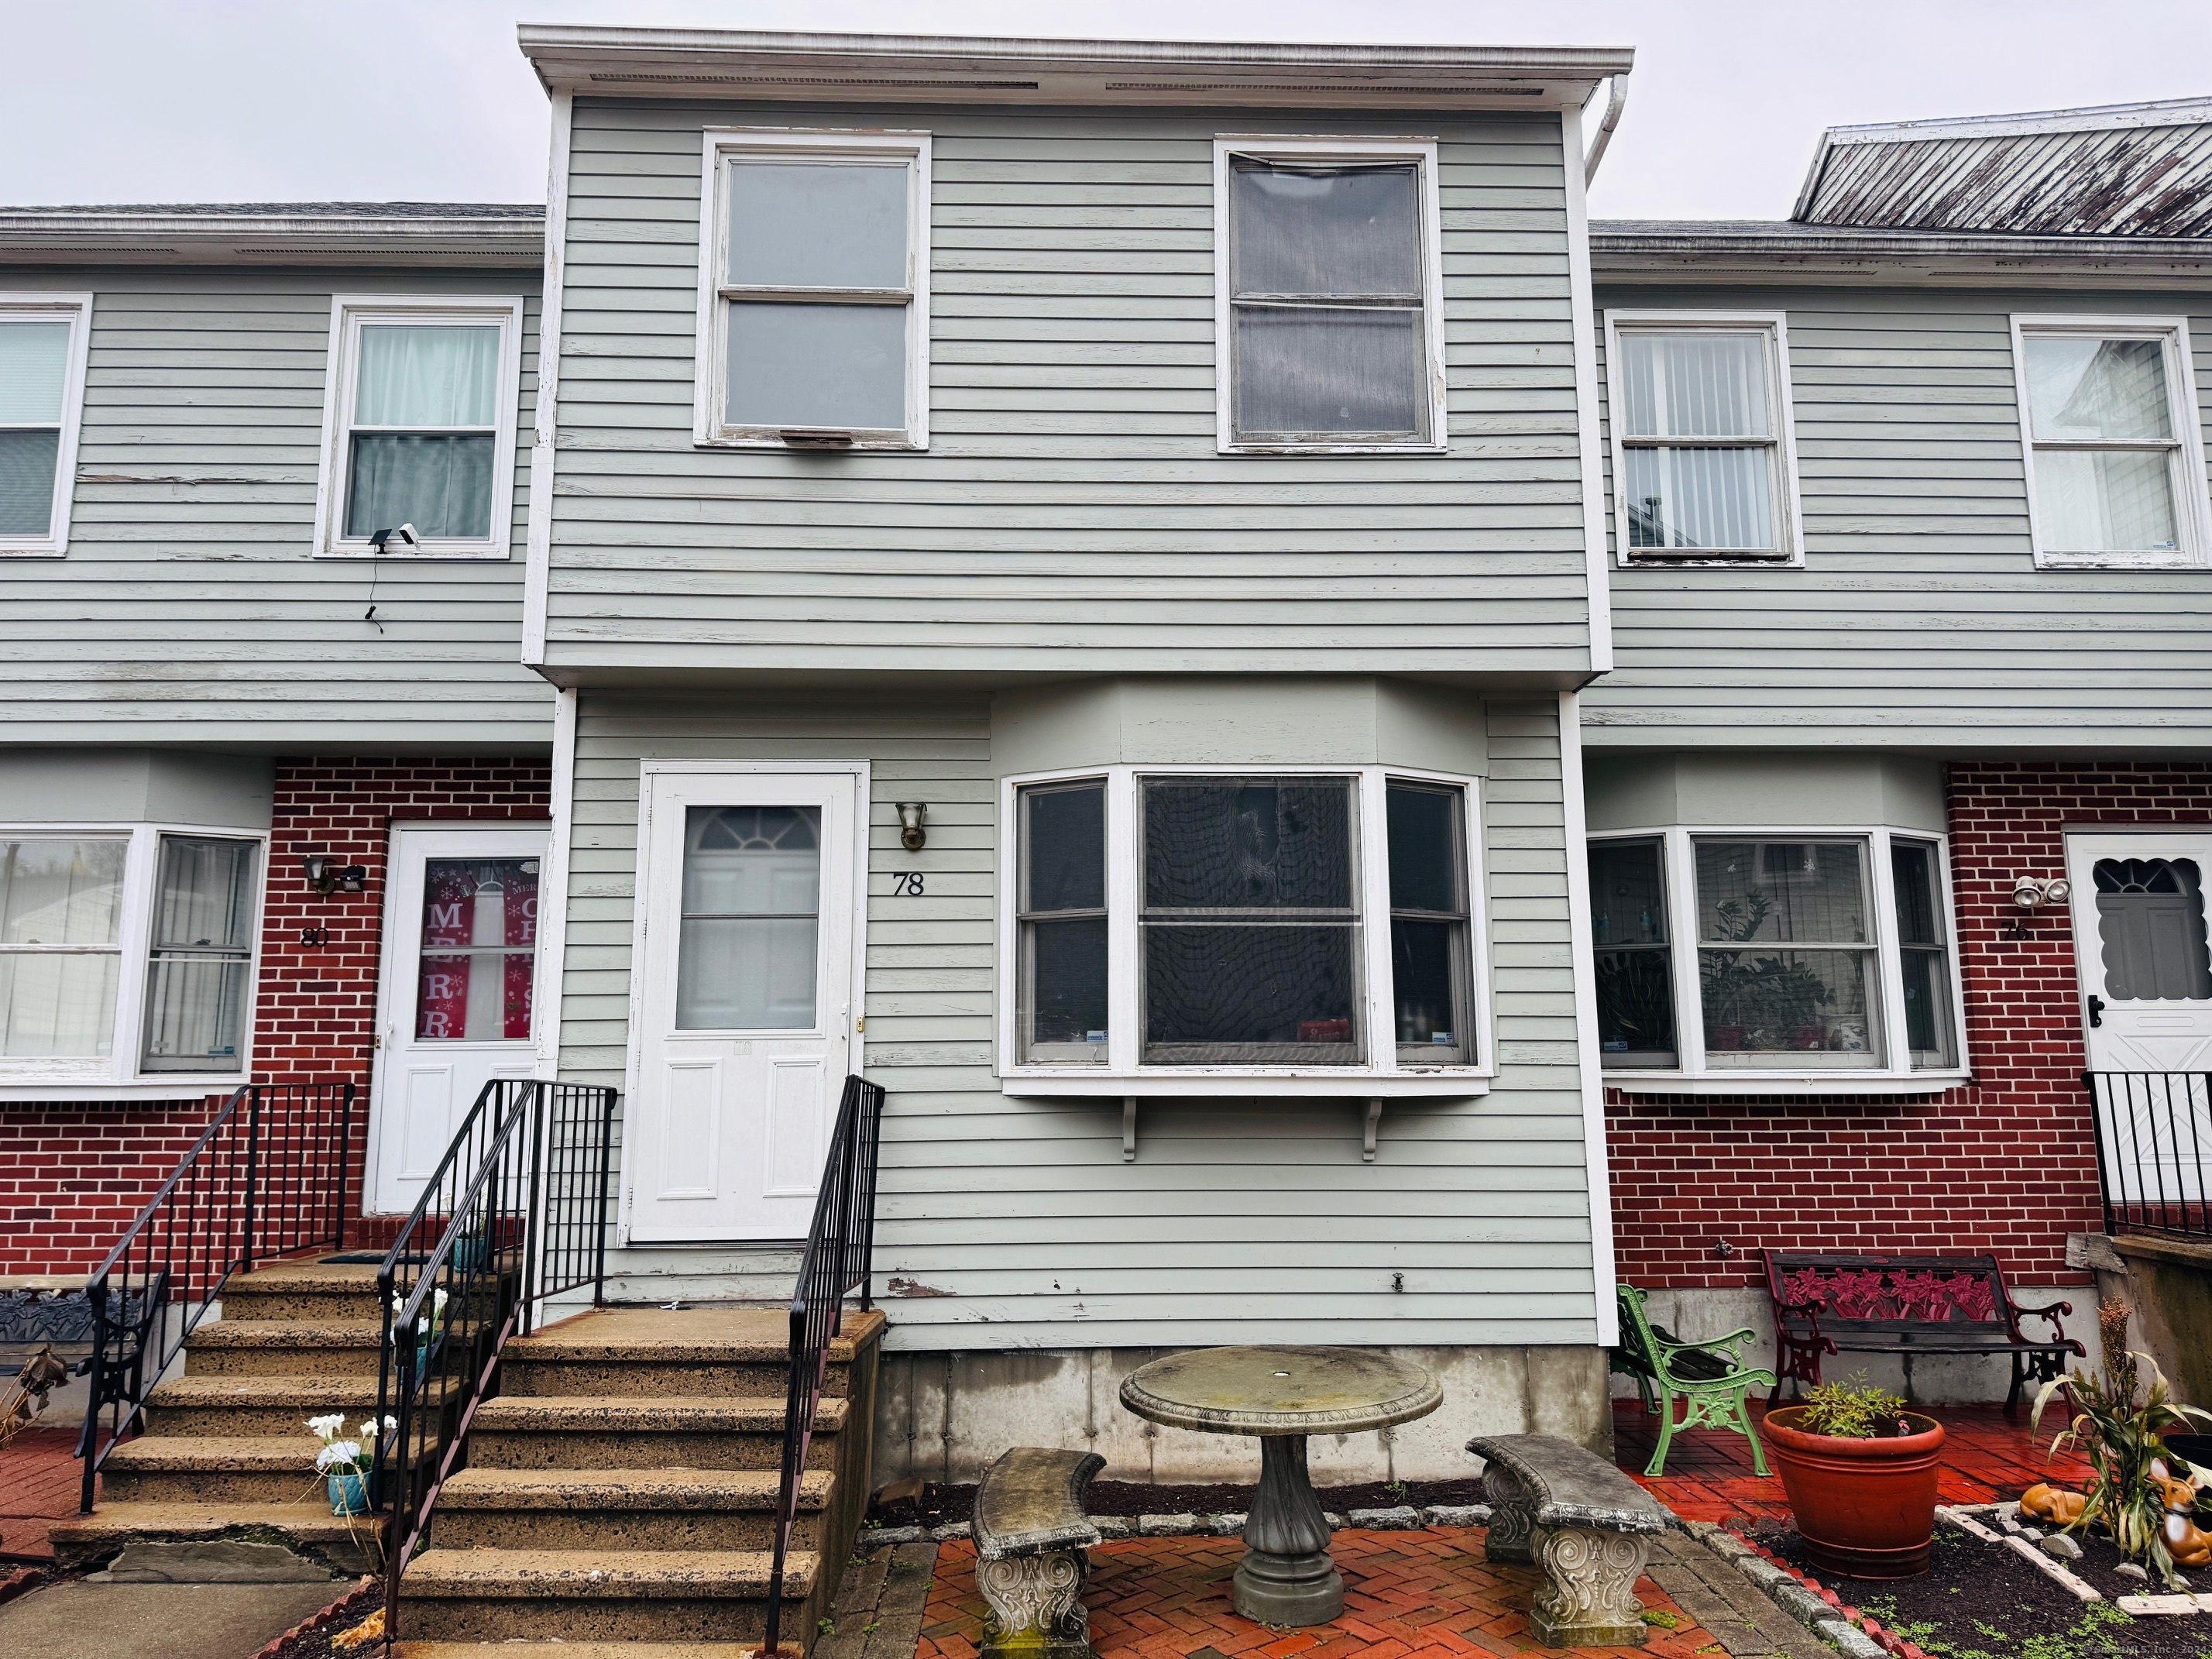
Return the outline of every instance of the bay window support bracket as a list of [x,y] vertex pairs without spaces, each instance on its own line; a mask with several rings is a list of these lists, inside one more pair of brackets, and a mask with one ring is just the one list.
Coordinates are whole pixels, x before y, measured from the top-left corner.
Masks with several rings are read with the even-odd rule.
[[1121,1157],[1124,1163],[1134,1161],[1137,1154],[1137,1119],[1138,1103],[1136,1097],[1125,1097],[1122,1104],[1121,1129]]
[[1376,1157],[1379,1127],[1384,1103],[1382,1098],[1370,1098],[1366,1104],[1364,1124],[1362,1158],[1364,1162],[1372,1163]]

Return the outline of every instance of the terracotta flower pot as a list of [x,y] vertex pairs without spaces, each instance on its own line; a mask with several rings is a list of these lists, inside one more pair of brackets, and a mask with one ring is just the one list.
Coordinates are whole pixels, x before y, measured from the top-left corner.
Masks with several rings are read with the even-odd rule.
[[1808,1555],[1815,1565],[1836,1573],[1869,1579],[1909,1577],[1928,1570],[1939,1472],[1938,1455],[1946,1437],[1942,1425],[1916,1413],[1903,1413],[1918,1431],[1903,1437],[1856,1439],[1808,1433],[1795,1425],[1804,1407],[1789,1406],[1765,1414],[1763,1437],[1783,1480]]

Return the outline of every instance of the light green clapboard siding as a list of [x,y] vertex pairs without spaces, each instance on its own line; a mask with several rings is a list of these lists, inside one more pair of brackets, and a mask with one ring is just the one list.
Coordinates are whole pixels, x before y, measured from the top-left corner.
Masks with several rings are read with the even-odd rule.
[[2014,313],[2189,317],[2200,410],[2212,416],[2212,295],[2194,294],[1612,285],[1598,289],[1599,308],[1786,311],[1805,539],[1804,569],[1616,568],[1612,586],[1617,668],[1582,698],[1590,745],[1869,745],[1945,751],[2203,749],[2212,725],[2212,569],[2136,571],[2037,570],[2033,557],[2008,322]]
[[[537,273],[100,270],[7,272],[7,289],[95,295],[69,549],[65,558],[0,558],[0,740],[13,743],[185,743],[293,749],[306,744],[447,748],[544,746],[550,739],[552,693],[520,663],[526,513],[539,319]],[[510,556],[503,561],[369,562],[310,557],[333,294],[526,295]],[[373,599],[382,632],[362,618]]]
[[[1500,1082],[1483,1100],[1392,1103],[1375,1164],[1361,1163],[1358,1103],[1148,1103],[1140,1109],[1139,1159],[1121,1161],[1119,1103],[1006,1099],[992,1072],[996,782],[988,702],[981,696],[745,701],[587,690],[580,694],[574,809],[561,1017],[563,1075],[623,1086],[627,1045],[639,767],[641,759],[855,759],[872,763],[866,1067],[888,1091],[876,1266],[900,1347],[1091,1346],[1269,1339],[1347,1343],[1586,1343],[1595,1340],[1591,1243],[1572,1002],[1556,702],[1487,703],[1489,770],[1484,787]],[[610,1256],[618,1293],[788,1294],[789,1250],[640,1248]],[[917,856],[900,848],[893,801],[929,801],[929,845]],[[893,897],[895,872],[924,872],[926,897]]]
[[[807,454],[698,449],[691,443],[701,130],[710,125],[851,126],[852,109],[579,100],[572,129],[548,661],[554,668],[823,668],[911,666],[945,671],[1268,668],[1573,674],[1589,661],[1563,179],[1557,118],[948,109],[870,109],[867,124],[933,135],[931,442],[927,453]],[[1417,133],[1440,137],[1451,453],[1423,458],[1224,458],[1215,453],[1211,145],[1216,131]]]

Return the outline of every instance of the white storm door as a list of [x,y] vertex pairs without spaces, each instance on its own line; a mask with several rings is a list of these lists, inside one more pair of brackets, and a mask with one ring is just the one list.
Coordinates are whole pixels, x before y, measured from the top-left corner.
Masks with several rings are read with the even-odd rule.
[[546,829],[394,829],[387,872],[376,1064],[371,1111],[373,1162],[369,1206],[376,1213],[404,1213],[413,1206],[485,1084],[492,1079],[532,1076],[540,875],[550,838]]
[[641,777],[639,907],[633,987],[630,1133],[623,1158],[629,1239],[646,1243],[791,1239],[807,1233],[843,1079],[858,1061],[855,1030],[867,775],[864,766],[727,769],[647,764]]
[[2088,1069],[2109,1075],[2097,1085],[2108,1194],[2123,1202],[2203,1202],[2204,1152],[2212,1151],[2212,1101],[2208,1101],[2208,1073],[2212,1073],[2212,927],[2208,927],[2206,887],[2212,883],[2212,831],[2070,834],[2066,840]]

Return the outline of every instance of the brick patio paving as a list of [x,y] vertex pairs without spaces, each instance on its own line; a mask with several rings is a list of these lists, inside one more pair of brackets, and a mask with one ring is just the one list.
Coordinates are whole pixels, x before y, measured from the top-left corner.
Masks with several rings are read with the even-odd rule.
[[82,1468],[74,1455],[79,1427],[35,1427],[24,1430],[0,1450],[0,1558],[50,1563],[53,1558],[46,1531],[52,1521],[77,1514]]

